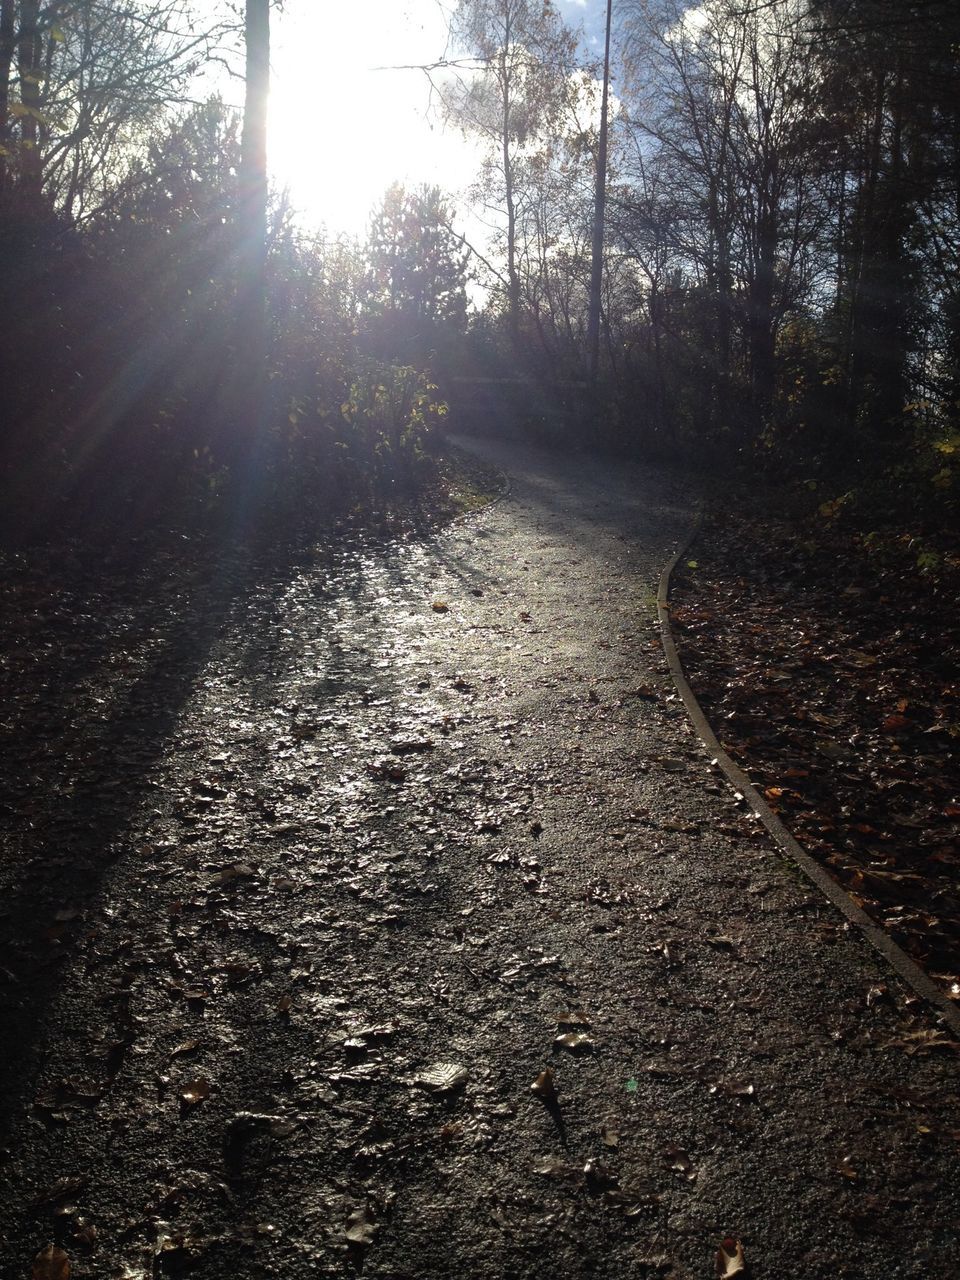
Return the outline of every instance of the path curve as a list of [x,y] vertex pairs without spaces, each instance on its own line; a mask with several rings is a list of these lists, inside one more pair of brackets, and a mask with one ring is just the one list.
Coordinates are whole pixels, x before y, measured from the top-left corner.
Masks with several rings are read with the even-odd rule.
[[[75,823],[34,818],[27,842],[35,860],[57,845],[70,904],[54,983],[23,948],[11,967],[19,1026],[32,1029],[16,1059],[21,1098],[12,1118],[0,1211],[3,1280],[26,1275],[36,1252],[53,1240],[71,1256],[74,1278],[187,1273],[211,1280],[349,1274],[390,1277],[711,1276],[720,1239],[740,1238],[755,1277],[948,1277],[959,1268],[956,1056],[880,960],[798,876],[713,768],[676,695],[658,642],[656,579],[691,521],[692,498],[655,470],[476,441],[469,446],[510,473],[510,492],[485,512],[421,543],[310,554],[284,566],[220,564],[189,597],[191,628],[144,667],[110,675],[135,754],[80,781],[96,793],[98,775],[127,779],[120,804],[73,808]],[[30,899],[40,918],[55,918],[50,885]],[[70,879],[71,857],[92,869]],[[542,1097],[548,1068],[557,1097]]]

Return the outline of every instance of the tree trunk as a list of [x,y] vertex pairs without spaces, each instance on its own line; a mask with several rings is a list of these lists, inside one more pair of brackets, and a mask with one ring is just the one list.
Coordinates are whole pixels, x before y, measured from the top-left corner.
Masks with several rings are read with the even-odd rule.
[[9,124],[9,100],[10,84],[15,46],[14,18],[15,0],[0,0],[0,202],[6,193],[8,174],[8,159],[10,147]]
[[241,191],[245,265],[249,267],[251,283],[258,287],[262,296],[266,250],[268,186],[267,163],[267,129],[270,47],[269,0],[246,0],[245,39],[246,59],[245,99],[241,148]]
[[21,199],[26,212],[38,212],[42,199],[42,158],[40,146],[42,41],[39,25],[39,0],[21,0],[20,13],[20,26],[17,42],[17,52],[21,102],[24,113],[21,119],[21,149],[19,183]]
[[511,336],[516,345],[519,337],[520,286],[517,267],[516,236],[516,210],[514,192],[512,157],[510,151],[511,91],[511,75],[507,64],[511,33],[508,19],[501,59],[502,131],[501,141],[504,181],[505,207],[507,222],[507,255],[508,317]]
[[267,162],[267,126],[270,71],[270,0],[246,0],[245,29],[246,75],[241,150],[238,283],[238,344],[234,382],[238,393],[231,426],[235,438],[227,443],[227,453],[244,455],[250,462],[261,453],[266,431],[267,393],[267,336],[266,291],[268,183]]
[[607,0],[605,36],[605,45],[600,124],[597,162],[588,325],[589,368],[591,381],[595,383],[599,372],[601,294],[602,290],[604,228],[606,200],[608,114],[608,97],[610,66],[610,47],[612,16],[612,0]]

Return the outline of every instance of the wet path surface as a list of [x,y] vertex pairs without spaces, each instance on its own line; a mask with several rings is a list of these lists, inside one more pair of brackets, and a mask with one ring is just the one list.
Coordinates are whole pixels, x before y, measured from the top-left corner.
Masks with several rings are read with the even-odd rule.
[[[147,598],[109,614],[80,591],[72,607],[92,623],[67,645],[70,685],[35,707],[46,746],[34,750],[23,724],[6,723],[10,800],[1,813],[7,859],[3,996],[11,1017],[4,1077],[12,1105],[2,1171],[0,1277],[23,1277],[50,1241],[70,1256],[73,1277],[450,1276],[710,1276],[721,1237],[741,1238],[756,1277],[949,1277],[960,1269],[957,1056],[876,959],[776,856],[698,746],[665,673],[654,624],[655,579],[689,523],[691,500],[652,472],[489,445],[482,452],[512,474],[511,493],[482,515],[417,545],[301,556],[285,565],[221,563],[189,581],[157,573]],[[84,662],[98,628],[122,635],[110,662]]]

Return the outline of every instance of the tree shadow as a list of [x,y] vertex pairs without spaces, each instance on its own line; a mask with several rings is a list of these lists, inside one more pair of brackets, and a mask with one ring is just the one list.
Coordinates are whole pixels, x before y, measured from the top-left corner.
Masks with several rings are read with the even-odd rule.
[[[91,563],[79,549],[49,547],[8,577],[7,626],[2,663],[4,719],[0,725],[0,765],[5,781],[5,800],[0,809],[0,841],[7,851],[1,872],[0,1032],[6,1050],[0,1059],[0,1134],[4,1134],[32,1092],[44,1056],[43,1043],[59,1031],[50,1024],[52,1002],[62,984],[74,943],[88,928],[86,920],[115,864],[128,853],[136,817],[158,793],[151,773],[177,735],[182,715],[222,634],[262,572],[264,558],[247,547],[208,540],[176,545],[169,540]],[[299,569],[294,551],[280,549],[271,564],[272,578],[287,579]]]

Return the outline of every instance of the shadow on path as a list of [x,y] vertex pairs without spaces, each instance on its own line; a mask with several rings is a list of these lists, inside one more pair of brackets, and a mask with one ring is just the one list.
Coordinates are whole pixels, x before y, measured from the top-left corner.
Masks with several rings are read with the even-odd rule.
[[[7,1134],[11,1117],[32,1094],[45,1040],[64,1030],[47,1025],[51,1000],[61,984],[73,942],[87,930],[86,918],[116,862],[128,853],[134,817],[159,799],[150,773],[176,737],[182,711],[222,635],[243,616],[238,607],[262,572],[262,558],[242,549],[184,545],[151,549],[150,555],[91,567],[63,552],[49,552],[25,569],[22,563],[6,580],[6,632],[0,732],[0,770],[4,779],[4,799],[0,811],[0,844],[6,849],[0,876],[0,1019],[4,1052],[0,1060],[0,1135]],[[289,552],[269,565],[273,580],[296,573],[295,557]]]

